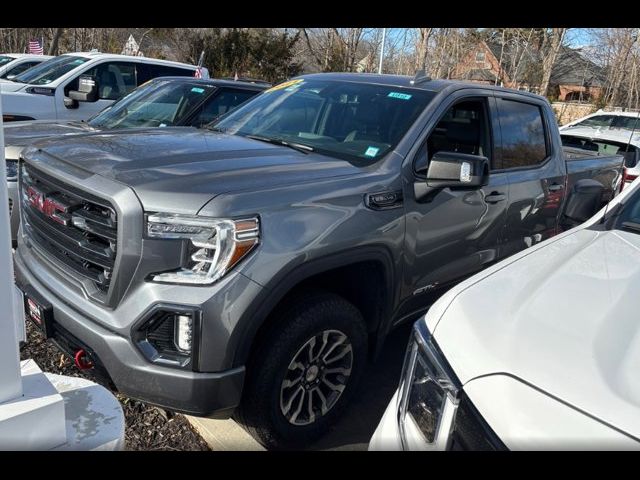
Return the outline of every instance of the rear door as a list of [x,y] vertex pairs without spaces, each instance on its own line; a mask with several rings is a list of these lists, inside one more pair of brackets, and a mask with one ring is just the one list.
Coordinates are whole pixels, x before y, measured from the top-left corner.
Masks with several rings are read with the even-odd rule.
[[557,127],[548,124],[544,111],[544,103],[536,99],[500,92],[496,97],[496,105],[501,134],[501,141],[496,153],[499,170],[507,175],[509,187],[509,199],[506,218],[506,226],[501,250],[506,257],[551,237],[556,234],[562,205],[565,193],[566,168],[562,151],[552,143],[551,129]]
[[186,76],[195,77],[195,70],[193,69],[184,68],[167,65],[163,65],[147,63],[142,63],[137,64],[137,86],[141,85],[152,79],[159,77],[174,76]]
[[[508,200],[507,172],[494,171],[494,145],[499,138],[499,130],[494,129],[490,106],[491,94],[479,90],[457,92],[447,98],[436,115],[437,119],[427,129],[415,156],[412,173],[405,170],[405,180],[404,202],[406,210],[405,263],[404,301],[399,316],[405,317],[426,309],[446,288],[492,263],[500,258],[499,246],[505,223]],[[491,168],[488,185],[478,189],[438,189],[421,198],[414,188],[425,181],[426,169],[431,158],[438,150],[486,156],[489,160]]]

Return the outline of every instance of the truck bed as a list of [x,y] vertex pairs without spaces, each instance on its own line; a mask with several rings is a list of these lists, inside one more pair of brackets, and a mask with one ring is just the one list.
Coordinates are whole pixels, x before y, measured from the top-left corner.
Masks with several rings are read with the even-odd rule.
[[623,155],[602,155],[595,151],[577,148],[578,147],[563,147],[567,171],[567,191],[571,192],[576,182],[583,179],[592,179],[598,181],[605,186],[604,196],[603,200],[606,202],[616,194],[613,190],[617,188],[622,180],[621,175],[624,159]]

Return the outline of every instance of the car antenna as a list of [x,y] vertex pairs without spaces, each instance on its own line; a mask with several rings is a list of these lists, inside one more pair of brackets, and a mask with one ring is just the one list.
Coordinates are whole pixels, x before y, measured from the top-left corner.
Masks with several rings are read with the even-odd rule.
[[411,85],[416,85],[420,83],[432,80],[432,78],[426,75],[425,69],[421,69],[416,72],[416,73],[414,77],[411,81]]

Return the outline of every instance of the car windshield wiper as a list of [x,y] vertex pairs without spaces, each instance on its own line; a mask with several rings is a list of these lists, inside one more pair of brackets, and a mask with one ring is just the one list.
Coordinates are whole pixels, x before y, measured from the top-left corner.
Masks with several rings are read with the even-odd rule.
[[640,233],[640,223],[632,221],[626,221],[621,224],[621,225],[624,229]]
[[289,142],[283,139],[279,138],[275,138],[265,137],[254,135],[246,135],[246,137],[252,139],[269,143],[283,146],[288,147],[300,152],[307,154],[314,151],[313,147],[306,145],[293,142]]

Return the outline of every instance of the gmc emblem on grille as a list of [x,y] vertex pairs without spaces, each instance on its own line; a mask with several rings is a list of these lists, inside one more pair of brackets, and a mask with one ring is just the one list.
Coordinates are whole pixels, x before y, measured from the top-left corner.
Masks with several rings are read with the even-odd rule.
[[33,186],[29,186],[27,190],[27,196],[30,205],[57,223],[67,226],[70,224],[70,217],[66,214],[69,210],[70,206],[63,203],[53,197],[48,197],[45,193],[40,191]]

